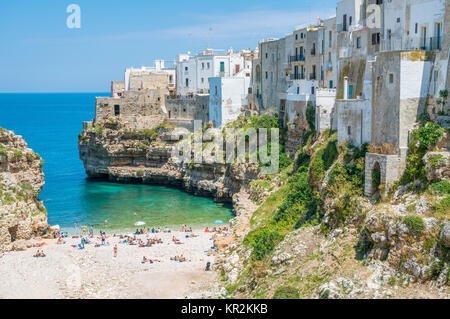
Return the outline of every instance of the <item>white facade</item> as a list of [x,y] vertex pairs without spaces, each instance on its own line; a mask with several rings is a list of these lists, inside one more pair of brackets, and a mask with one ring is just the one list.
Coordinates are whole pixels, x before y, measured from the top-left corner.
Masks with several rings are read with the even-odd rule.
[[246,59],[246,54],[251,54],[251,51],[241,51],[235,54],[231,49],[225,53],[218,53],[211,49],[208,49],[201,53],[191,58],[188,54],[179,55],[177,61],[177,94],[184,95],[191,93],[209,93],[209,78],[214,77],[230,77],[237,76],[243,72],[251,74],[251,59]]
[[327,129],[333,129],[332,125],[333,123],[333,116],[335,104],[336,94],[336,89],[324,88],[319,88],[316,92],[316,103],[315,126],[317,131],[322,132]]
[[237,119],[241,112],[242,107],[247,103],[248,91],[250,84],[250,77],[212,77],[209,79],[210,91],[209,109],[210,119],[214,124],[215,127],[221,127]]

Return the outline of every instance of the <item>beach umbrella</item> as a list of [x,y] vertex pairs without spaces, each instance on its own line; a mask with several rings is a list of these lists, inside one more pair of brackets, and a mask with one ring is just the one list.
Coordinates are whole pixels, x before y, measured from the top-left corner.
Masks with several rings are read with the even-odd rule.
[[146,223],[142,221],[139,221],[134,224],[136,226],[141,226],[146,224]]
[[214,224],[223,224],[224,222],[220,220],[216,220],[215,222],[214,220]]

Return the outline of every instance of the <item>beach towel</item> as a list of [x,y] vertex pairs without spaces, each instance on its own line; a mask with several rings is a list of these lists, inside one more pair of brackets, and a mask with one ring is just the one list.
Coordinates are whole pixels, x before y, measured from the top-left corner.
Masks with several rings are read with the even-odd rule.
[[80,244],[78,244],[78,248],[81,250],[85,248]]

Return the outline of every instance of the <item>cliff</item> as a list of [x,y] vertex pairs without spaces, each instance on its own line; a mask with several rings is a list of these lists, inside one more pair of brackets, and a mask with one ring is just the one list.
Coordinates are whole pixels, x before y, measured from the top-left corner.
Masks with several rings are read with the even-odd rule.
[[[450,236],[450,185],[448,171],[449,152],[444,149],[436,149],[447,136],[436,139],[443,132],[439,127],[412,143],[424,152],[419,158],[412,149],[404,178],[388,193],[382,190],[371,198],[363,197],[365,145],[360,149],[343,142],[337,143],[336,134],[327,131],[322,134],[314,134],[301,143],[293,166],[285,168],[279,175],[280,180],[253,181],[249,184],[264,185],[263,191],[258,187],[250,187],[250,198],[254,199],[256,209],[246,217],[250,222],[233,243],[221,251],[216,265],[221,279],[214,289],[204,296],[231,298],[449,298]],[[421,143],[428,142],[433,135],[435,141],[422,148]],[[407,175],[413,171],[416,180],[410,181]],[[265,193],[264,199],[258,197],[261,192]]]
[[40,201],[38,196],[44,184],[44,175],[42,169],[43,162],[38,154],[29,149],[25,141],[19,136],[10,131],[0,128],[0,251],[17,250],[25,249],[29,245],[26,241],[35,236],[40,236],[44,234],[48,228],[47,219],[47,213],[42,201]]
[[92,178],[105,178],[111,181],[127,183],[137,183],[167,185],[181,188],[196,195],[213,197],[217,201],[232,202],[233,195],[241,191],[258,173],[257,167],[239,164],[222,164],[218,163],[208,164],[195,164],[191,161],[177,163],[172,160],[171,156],[173,147],[180,141],[178,136],[172,136],[173,126],[164,123],[151,130],[131,130],[123,123],[117,120],[111,120],[102,127],[93,127],[83,131],[79,136],[79,144],[80,158],[83,162],[88,176]]
[[[180,187],[192,193],[232,202],[236,217],[230,221],[232,236],[216,238],[214,242],[219,251],[215,268],[222,278],[204,297],[271,298],[341,298],[448,297],[449,257],[449,209],[448,152],[434,145],[422,148],[418,156],[412,156],[405,176],[417,176],[417,180],[404,179],[389,194],[381,190],[372,198],[364,197],[364,163],[367,145],[357,148],[344,142],[337,144],[337,133],[328,131],[319,134],[306,130],[296,142],[298,146],[294,161],[288,160],[285,153],[280,153],[280,169],[278,174],[261,176],[257,165],[233,164],[195,164],[191,162],[174,163],[171,158],[172,147],[181,141],[169,133],[172,128],[165,123],[152,130],[131,131],[121,121],[111,120],[103,127],[93,127],[83,131],[79,137],[80,156],[90,177],[109,178],[112,181],[169,185]],[[265,127],[273,125],[278,120],[268,117],[239,118],[231,127]],[[443,133],[440,128],[430,133],[435,137]],[[292,140],[288,131],[287,137],[281,136],[281,141]],[[442,145],[443,138],[432,144]]]

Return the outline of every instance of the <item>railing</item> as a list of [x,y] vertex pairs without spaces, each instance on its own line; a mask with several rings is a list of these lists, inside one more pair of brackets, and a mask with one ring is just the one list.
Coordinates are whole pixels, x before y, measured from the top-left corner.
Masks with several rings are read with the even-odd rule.
[[293,80],[304,80],[305,78],[304,74],[297,74],[293,73],[295,74],[290,74],[290,79]]
[[344,32],[348,31],[348,26],[346,25],[341,24],[337,24],[336,26],[337,28],[337,32]]
[[425,51],[434,50],[441,50],[444,36],[439,36],[437,37],[431,37],[427,38],[419,37],[407,37],[405,40],[401,37],[392,37],[389,39],[382,39],[380,49],[382,51],[388,51],[407,50],[411,51],[420,50],[427,50]]
[[296,55],[292,56],[289,56],[289,61],[290,63],[294,62],[305,61],[305,57],[301,55]]

